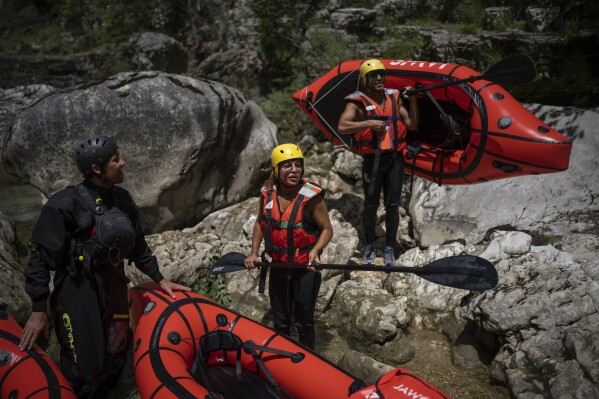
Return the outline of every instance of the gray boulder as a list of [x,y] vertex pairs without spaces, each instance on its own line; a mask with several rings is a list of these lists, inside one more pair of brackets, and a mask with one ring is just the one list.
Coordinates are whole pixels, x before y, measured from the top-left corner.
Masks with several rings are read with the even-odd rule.
[[599,393],[599,351],[596,344],[599,334],[599,281],[597,275],[599,260],[597,256],[585,264],[579,264],[568,254],[549,245],[541,247],[532,247],[529,252],[516,257],[502,256],[496,267],[500,276],[500,284],[496,289],[468,298],[461,310],[461,316],[474,321],[486,331],[501,336],[503,344],[492,364],[496,376],[503,377],[514,397],[519,398],[543,397],[550,398],[566,398],[597,397]]
[[251,48],[236,48],[211,54],[202,60],[194,69],[193,76],[203,77],[227,84],[238,89],[250,98],[258,98],[260,94],[259,84],[260,74],[263,67],[263,63],[258,52]]
[[529,6],[524,11],[527,29],[532,32],[546,32],[555,29],[558,25],[560,17],[561,16],[559,7],[539,7]]
[[0,154],[2,150],[4,136],[10,127],[12,120],[18,111],[23,108],[42,97],[53,91],[53,87],[43,84],[33,84],[35,85],[19,86],[7,90],[0,89]]
[[330,18],[332,26],[338,29],[346,30],[350,32],[363,31],[369,29],[375,21],[377,15],[376,11],[363,8],[343,8],[335,11],[330,14]]
[[563,236],[576,233],[583,233],[597,225],[596,215],[599,205],[593,199],[599,195],[599,174],[588,172],[599,169],[599,161],[596,156],[599,149],[599,137],[592,133],[599,122],[599,109],[578,109],[533,105],[529,109],[538,117],[573,140],[569,169],[559,173],[535,176],[520,177],[475,185],[453,186],[439,186],[419,180],[415,180],[413,198],[409,208],[417,238],[425,245],[439,244],[448,239],[464,238],[469,242],[475,243],[483,239],[488,229],[503,225],[511,225],[521,230],[532,229],[551,236]]
[[340,367],[364,380],[366,385],[375,384],[379,377],[393,370],[393,367],[384,363],[378,361],[360,352],[353,350],[349,350],[340,360],[338,364]]
[[154,70],[172,73],[183,73],[187,72],[188,62],[188,55],[184,45],[171,37],[162,33],[154,32],[146,32],[132,36],[130,40],[130,51],[133,53],[131,59],[131,65],[133,69],[146,70]]
[[120,73],[104,81],[54,92],[20,112],[15,118],[3,147],[3,160],[7,171],[38,188],[47,196],[81,179],[71,160],[73,146],[78,140],[91,134],[115,136],[127,165],[125,171],[128,176],[123,186],[132,192],[153,232],[193,224],[213,211],[243,200],[262,182],[269,170],[267,163],[271,150],[276,144],[276,129],[255,103],[246,99],[238,90],[214,82],[159,72]]
[[25,292],[24,287],[25,280],[22,267],[19,262],[16,249],[17,247],[15,226],[13,222],[0,211],[0,280],[2,283],[0,291],[0,304],[4,303],[8,305],[8,312],[21,324],[25,322],[31,310],[31,303],[28,296]]
[[512,9],[509,7],[502,6],[504,7],[488,7],[484,9],[483,24],[483,28],[487,30],[504,30],[509,24],[512,18]]

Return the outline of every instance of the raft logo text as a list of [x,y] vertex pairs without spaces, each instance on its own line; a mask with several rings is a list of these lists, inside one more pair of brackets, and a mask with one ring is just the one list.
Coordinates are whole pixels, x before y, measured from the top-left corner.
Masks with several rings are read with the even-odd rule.
[[396,60],[398,61],[394,61],[390,62],[390,65],[394,66],[398,65],[400,66],[404,66],[408,65],[412,67],[414,66],[418,66],[420,68],[426,68],[431,69],[435,67],[440,70],[444,69],[449,64],[445,63],[432,62],[426,61],[412,61]]
[[397,386],[393,386],[393,389],[406,395],[406,397],[416,399],[431,399],[427,396],[425,396],[402,384],[401,384]]
[[69,347],[71,348],[73,356],[73,362],[77,364],[77,353],[75,349],[74,343],[74,339],[72,323],[71,324],[70,316],[66,313],[64,313],[62,317],[63,321],[63,323],[67,331],[67,335],[69,343]]

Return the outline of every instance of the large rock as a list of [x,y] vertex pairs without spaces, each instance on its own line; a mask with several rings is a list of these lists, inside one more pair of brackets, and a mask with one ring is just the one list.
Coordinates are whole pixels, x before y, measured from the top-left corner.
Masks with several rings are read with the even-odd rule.
[[594,200],[599,194],[599,173],[588,173],[599,169],[599,161],[596,155],[599,150],[599,136],[592,133],[599,122],[599,108],[585,110],[569,108],[531,105],[530,109],[538,117],[573,140],[573,147],[568,170],[560,173],[536,176],[519,177],[475,185],[455,186],[440,186],[417,179],[410,210],[416,234],[422,245],[437,245],[448,239],[464,238],[473,243],[483,239],[487,230],[494,227],[508,224],[520,229],[539,230],[549,235],[560,236],[576,233],[583,233],[596,226],[599,204]]
[[214,82],[159,72],[130,72],[116,75],[104,81],[52,93],[25,109],[16,116],[4,143],[3,158],[7,170],[49,195],[81,179],[71,160],[72,148],[80,139],[92,134],[102,134],[115,137],[125,160],[127,177],[123,186],[132,192],[153,232],[193,224],[213,211],[243,200],[258,186],[268,172],[267,164],[271,150],[276,144],[276,129],[254,102],[247,100],[238,90]]
[[132,53],[131,64],[134,69],[147,70],[155,70],[173,73],[183,73],[187,72],[188,62],[188,55],[184,45],[171,37],[162,33],[154,32],[146,32],[134,35],[130,40],[131,51]]
[[[258,210],[258,198],[256,197],[218,211],[211,214],[195,226],[181,231],[169,231],[148,236],[147,240],[157,258],[162,272],[166,278],[192,286],[199,287],[205,284],[209,269],[222,255],[231,252],[250,253],[252,232]],[[257,292],[259,273],[256,269],[250,272],[241,271],[224,275],[225,283],[232,300],[231,307],[248,317],[266,322],[264,318],[270,308],[268,296]],[[358,244],[357,231],[346,221],[338,210],[332,209],[329,214],[335,234],[321,256],[322,263],[347,263]],[[323,280],[317,302],[317,313],[324,312],[329,306],[339,284],[346,276],[340,271],[327,270],[322,272]],[[134,285],[149,278],[131,267],[127,272]]]
[[31,310],[31,303],[28,296],[25,292],[24,287],[25,280],[22,268],[18,260],[16,246],[17,248],[15,227],[12,221],[0,211],[0,279],[1,283],[0,294],[0,304],[4,303],[8,305],[8,310],[19,323],[24,323]]
[[6,134],[14,117],[18,111],[35,101],[53,91],[53,87],[43,84],[33,84],[35,85],[20,86],[4,90],[0,89],[0,152],[1,154],[5,134]]
[[[515,398],[566,398],[599,397],[599,349],[597,345],[599,335],[599,281],[598,277],[599,255],[584,264],[576,263],[570,255],[548,245],[539,247],[531,247],[530,251],[521,255],[506,252],[497,265],[500,281],[496,289],[469,297],[463,304],[461,316],[474,321],[486,331],[501,336],[502,345],[493,363],[494,374],[499,381],[505,381]],[[499,234],[493,240],[505,240],[505,234]]]

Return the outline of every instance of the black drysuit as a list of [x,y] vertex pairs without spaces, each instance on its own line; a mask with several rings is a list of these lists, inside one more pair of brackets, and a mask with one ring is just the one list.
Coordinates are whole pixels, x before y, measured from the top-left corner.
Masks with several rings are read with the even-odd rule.
[[[80,397],[100,397],[99,388],[104,389],[115,383],[124,363],[128,337],[127,279],[124,273],[124,261],[111,262],[100,251],[93,248],[93,233],[95,221],[91,200],[108,210],[114,206],[129,217],[135,233],[135,243],[127,257],[143,272],[155,281],[163,280],[156,261],[144,238],[144,223],[141,213],[127,190],[119,187],[108,189],[98,187],[87,180],[80,185],[68,187],[52,196],[44,206],[33,232],[32,242],[34,249],[25,270],[26,282],[25,287],[33,302],[33,311],[46,311],[46,300],[50,297],[50,306],[61,351],[61,369]],[[53,292],[50,296],[50,271],[55,271]],[[90,195],[85,197],[80,190]]]

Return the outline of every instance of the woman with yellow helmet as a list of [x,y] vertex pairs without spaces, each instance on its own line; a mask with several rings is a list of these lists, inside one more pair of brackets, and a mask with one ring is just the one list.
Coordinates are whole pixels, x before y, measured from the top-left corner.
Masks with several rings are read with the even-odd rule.
[[270,272],[269,285],[269,296],[274,318],[274,329],[279,332],[290,335],[292,322],[296,327],[300,342],[310,348],[315,348],[314,315],[316,301],[321,282],[321,275],[310,265],[320,261],[320,255],[333,236],[333,231],[324,199],[324,191],[317,184],[303,180],[304,166],[304,157],[298,146],[293,144],[282,144],[273,149],[271,157],[273,175],[262,187],[259,211],[253,231],[251,252],[245,261],[246,269],[254,269],[254,262],[260,261],[259,250],[263,239],[265,244],[265,251],[275,262],[304,263],[309,266],[305,269],[272,268]]
[[[365,198],[364,202],[363,219],[365,246],[363,257],[363,264],[373,264],[376,256],[375,238],[376,214],[379,205],[381,190],[384,194],[386,238],[386,244],[384,250],[384,264],[390,266],[395,266],[395,244],[399,222],[399,206],[403,180],[404,165],[402,151],[406,144],[406,129],[417,130],[419,122],[418,102],[410,96],[402,95],[397,89],[385,89],[386,69],[379,59],[371,59],[363,62],[360,67],[360,81],[365,91],[356,91],[345,98],[347,102],[345,109],[340,118],[338,126],[339,134],[353,134],[352,143],[355,150],[363,156],[362,177]],[[409,100],[409,113],[405,107],[402,100]]]

